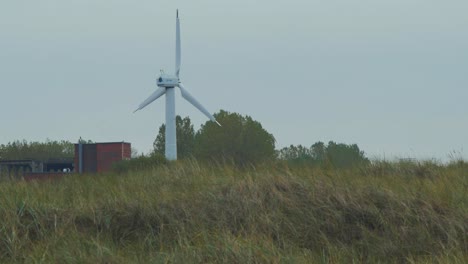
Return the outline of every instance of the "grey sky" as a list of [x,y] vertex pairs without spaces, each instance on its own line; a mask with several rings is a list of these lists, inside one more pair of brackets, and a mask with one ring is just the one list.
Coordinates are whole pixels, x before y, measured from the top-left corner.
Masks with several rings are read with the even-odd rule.
[[[155,79],[161,67],[172,73],[174,66],[175,9],[180,8],[182,41],[182,80],[191,93],[213,113],[222,109],[252,116],[276,137],[278,147],[294,144],[311,145],[318,140],[357,143],[369,156],[434,158],[445,159],[452,150],[468,158],[468,28],[468,1],[393,0],[301,1],[242,0],[232,1],[207,0],[199,1],[48,0],[36,1],[17,0],[1,2],[0,10],[0,143],[24,138],[28,140],[63,139],[75,141],[80,137],[97,141],[128,141],[140,151],[149,152],[158,128],[164,121],[164,100],[160,99],[136,114],[131,113],[156,88]],[[176,92],[177,113],[191,118],[197,128],[207,119]]]

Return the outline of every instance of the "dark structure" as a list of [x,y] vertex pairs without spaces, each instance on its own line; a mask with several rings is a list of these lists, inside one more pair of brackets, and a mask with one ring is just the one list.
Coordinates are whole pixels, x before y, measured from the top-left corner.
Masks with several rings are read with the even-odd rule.
[[16,179],[24,178],[25,180],[40,179],[50,179],[59,178],[66,174],[75,172],[82,173],[92,173],[105,172],[110,170],[115,162],[126,160],[131,158],[131,144],[126,142],[111,142],[107,143],[91,143],[75,144],[75,157],[67,159],[59,159],[37,160],[32,159],[16,160],[0,160],[0,179]]
[[74,162],[73,157],[69,159],[59,159],[37,160],[30,159],[18,160],[0,160],[0,178],[17,178],[21,177],[25,174],[51,173],[60,172],[60,173],[67,172],[74,172]]
[[126,160],[131,158],[131,144],[126,142],[110,142],[106,143],[82,144],[75,144],[75,157],[74,161],[76,170],[76,172],[83,173],[88,173],[103,172],[107,171],[111,169],[114,163],[122,160]]

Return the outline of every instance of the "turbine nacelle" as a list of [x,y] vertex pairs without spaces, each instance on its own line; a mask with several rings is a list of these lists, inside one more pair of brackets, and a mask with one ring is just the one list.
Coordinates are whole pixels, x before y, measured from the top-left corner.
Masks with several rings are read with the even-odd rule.
[[160,87],[169,88],[178,86],[179,82],[180,82],[178,77],[174,75],[164,74],[166,73],[161,73],[161,74],[157,79],[157,86]]

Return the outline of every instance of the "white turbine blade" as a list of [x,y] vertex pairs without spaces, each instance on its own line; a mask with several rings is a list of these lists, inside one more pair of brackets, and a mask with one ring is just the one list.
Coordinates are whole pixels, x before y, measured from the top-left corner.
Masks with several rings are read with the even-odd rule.
[[185,89],[181,83],[178,84],[180,85],[178,85],[181,91],[182,97],[192,104],[194,106],[204,114],[212,121],[217,123],[220,127],[221,126],[216,120],[213,115],[210,114],[207,109],[202,106],[189,92]]
[[144,101],[139,105],[138,109],[135,110],[134,112],[135,112],[142,109],[160,97],[165,94],[166,90],[164,87],[159,87],[159,89],[157,90],[152,94]]
[[175,74],[178,78],[179,77],[181,62],[181,49],[180,30],[180,26],[178,14],[178,10],[177,9],[176,20],[176,53],[175,70]]

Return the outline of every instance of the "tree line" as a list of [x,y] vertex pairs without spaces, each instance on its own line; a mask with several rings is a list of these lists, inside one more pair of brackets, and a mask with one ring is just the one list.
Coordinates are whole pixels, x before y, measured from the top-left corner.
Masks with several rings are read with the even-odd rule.
[[[309,147],[294,145],[276,150],[276,141],[273,135],[266,130],[260,123],[247,115],[221,110],[214,115],[222,127],[213,122],[209,121],[201,125],[200,129],[196,131],[189,117],[176,116],[177,150],[179,159],[195,158],[199,160],[229,162],[239,165],[246,165],[278,160],[294,164],[323,165],[328,164],[338,167],[347,167],[365,164],[369,162],[364,153],[355,143],[350,145],[331,141],[326,144],[322,142],[318,142]],[[43,160],[53,158],[69,158],[74,156],[74,144],[68,141],[28,142],[24,140],[0,145],[0,159],[38,159]],[[136,155],[132,162],[135,168],[144,167],[148,164],[165,162],[164,156],[165,148],[165,125],[163,124],[159,129],[153,144],[153,151],[148,155]],[[85,143],[92,143],[92,141],[81,140]]]
[[[226,160],[242,165],[272,160],[280,160],[296,164],[324,165],[328,164],[337,167],[348,167],[365,164],[369,162],[364,152],[355,144],[336,143],[331,141],[326,144],[322,142],[318,142],[309,147],[294,144],[276,151],[274,136],[263,128],[260,122],[254,120],[250,117],[222,110],[214,115],[222,127],[212,122],[208,121],[196,132],[189,117],[176,116],[177,144],[178,157],[181,159],[193,157],[206,160]],[[165,124],[160,127],[153,145],[155,155],[164,155],[165,149]]]
[[370,162],[363,151],[355,144],[348,145],[331,141],[326,144],[319,141],[308,148],[304,146],[300,145],[295,146],[293,145],[283,148],[277,152],[279,160],[285,160],[295,164],[329,165],[339,168],[349,167],[367,164]]
[[[208,121],[196,132],[189,117],[182,118],[178,115],[176,118],[177,146],[178,158],[182,159],[195,157],[198,159],[210,160],[217,159],[222,159],[232,161],[237,164],[257,163],[263,161],[270,160],[275,158],[275,140],[274,136],[265,130],[259,122],[254,120],[249,116],[243,116],[237,113],[232,113],[222,110],[214,115],[217,121],[222,124],[222,128],[213,122]],[[165,149],[165,124],[159,128],[159,132],[153,145],[155,154],[164,155]]]
[[44,160],[53,159],[70,158],[74,158],[74,144],[68,141],[63,140],[61,141],[47,140],[44,142],[33,141],[29,142],[25,140],[20,141],[19,140],[0,145],[0,160],[19,160],[23,159]]

